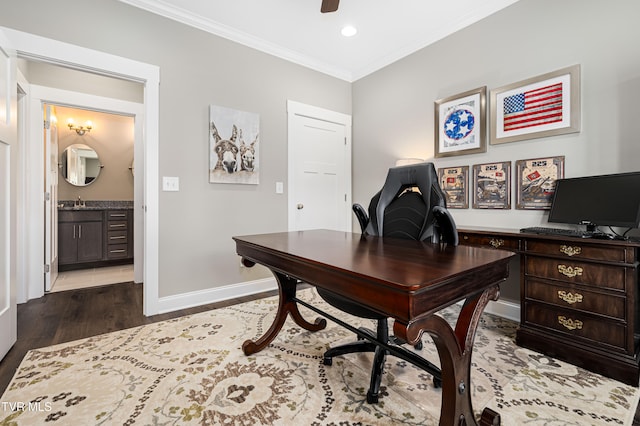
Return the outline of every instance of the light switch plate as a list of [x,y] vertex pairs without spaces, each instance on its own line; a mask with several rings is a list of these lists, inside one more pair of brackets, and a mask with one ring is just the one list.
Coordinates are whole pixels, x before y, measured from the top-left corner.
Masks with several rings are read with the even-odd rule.
[[179,177],[168,177],[164,176],[162,181],[163,183],[163,191],[179,191]]
[[284,190],[283,182],[276,182],[276,192],[277,194],[281,194],[285,191]]

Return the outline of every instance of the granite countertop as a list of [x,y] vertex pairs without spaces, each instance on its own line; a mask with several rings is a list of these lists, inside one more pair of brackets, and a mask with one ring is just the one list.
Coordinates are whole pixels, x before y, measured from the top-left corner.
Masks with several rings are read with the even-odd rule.
[[83,201],[85,206],[81,207],[77,207],[73,205],[77,202],[73,200],[58,200],[58,210],[114,210],[133,209],[133,201],[106,201],[102,200],[96,201]]

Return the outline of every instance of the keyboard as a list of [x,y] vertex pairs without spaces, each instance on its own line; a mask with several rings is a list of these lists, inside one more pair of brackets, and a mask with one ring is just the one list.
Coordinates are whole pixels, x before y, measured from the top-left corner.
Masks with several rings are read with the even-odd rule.
[[520,229],[520,232],[525,233],[530,233],[548,235],[568,236],[569,237],[585,238],[587,236],[584,232],[575,230],[557,228],[543,227],[528,227]]

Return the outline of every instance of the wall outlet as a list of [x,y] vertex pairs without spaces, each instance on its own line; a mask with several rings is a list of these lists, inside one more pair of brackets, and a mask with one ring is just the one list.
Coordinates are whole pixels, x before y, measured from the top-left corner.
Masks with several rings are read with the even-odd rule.
[[164,176],[162,181],[163,183],[163,191],[179,191],[179,177],[168,177]]

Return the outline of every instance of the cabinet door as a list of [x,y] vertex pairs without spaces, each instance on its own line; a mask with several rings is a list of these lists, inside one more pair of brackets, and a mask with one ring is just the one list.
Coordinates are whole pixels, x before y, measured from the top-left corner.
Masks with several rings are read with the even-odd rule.
[[77,250],[77,225],[74,223],[58,223],[58,245],[59,265],[75,263],[77,260],[78,251]]
[[78,236],[77,259],[81,262],[102,260],[103,254],[103,235],[102,222],[81,222],[77,224],[78,228]]

